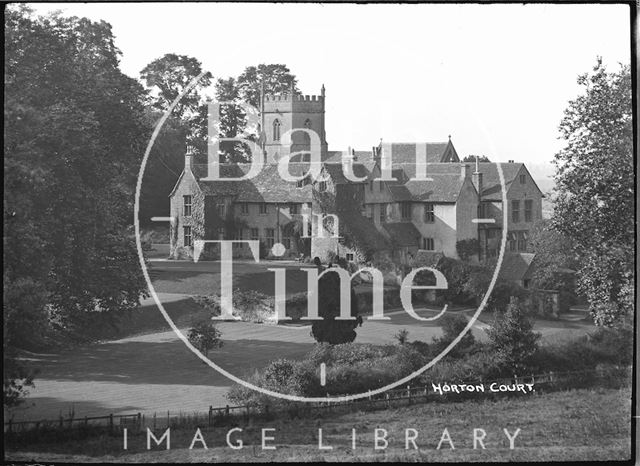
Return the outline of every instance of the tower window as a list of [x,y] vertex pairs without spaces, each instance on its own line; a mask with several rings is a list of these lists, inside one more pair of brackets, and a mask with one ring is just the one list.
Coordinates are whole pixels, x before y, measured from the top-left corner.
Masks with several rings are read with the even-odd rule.
[[280,130],[281,124],[277,118],[273,123],[273,140],[275,141],[279,141],[280,139]]
[[311,120],[307,118],[304,123],[304,127],[307,129],[311,129]]

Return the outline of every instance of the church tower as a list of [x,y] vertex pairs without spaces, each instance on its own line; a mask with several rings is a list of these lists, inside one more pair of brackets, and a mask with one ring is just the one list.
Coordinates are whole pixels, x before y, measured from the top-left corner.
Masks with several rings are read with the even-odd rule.
[[[266,155],[266,163],[275,163],[284,155],[289,155],[297,152],[310,150],[310,138],[305,132],[294,132],[291,136],[291,144],[286,146],[282,144],[283,135],[288,131],[298,128],[313,130],[318,136],[320,140],[319,150],[323,161],[326,157],[327,151],[327,145],[325,133],[325,89],[323,84],[320,95],[306,95],[296,94],[292,88],[289,94],[277,95],[261,95],[261,126],[263,130],[263,145]],[[302,161],[307,158],[308,157],[300,156],[293,157],[292,161]]]

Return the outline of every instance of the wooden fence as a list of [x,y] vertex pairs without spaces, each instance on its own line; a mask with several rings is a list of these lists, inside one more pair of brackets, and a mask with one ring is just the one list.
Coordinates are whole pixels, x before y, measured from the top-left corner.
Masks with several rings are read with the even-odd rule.
[[[129,432],[144,431],[147,427],[154,430],[169,427],[215,426],[243,420],[247,422],[253,419],[266,419],[283,415],[294,415],[301,416],[319,410],[343,411],[356,406],[360,409],[374,409],[387,408],[393,405],[445,401],[463,398],[470,399],[479,395],[490,396],[496,395],[503,396],[517,392],[489,392],[490,385],[533,384],[536,390],[549,390],[592,386],[594,381],[605,381],[609,384],[623,376],[630,378],[631,368],[625,367],[603,370],[595,369],[555,373],[551,372],[538,375],[518,376],[487,381],[464,383],[468,385],[484,384],[485,392],[467,392],[457,393],[450,391],[445,394],[436,393],[431,385],[393,389],[380,394],[345,402],[292,403],[288,406],[276,410],[267,406],[251,406],[247,405],[218,407],[209,406],[209,411],[191,414],[169,412],[151,415],[142,413],[85,417],[72,417],[53,420],[22,421],[16,422],[10,420],[4,423],[4,433],[16,433],[46,429],[63,429],[100,427],[116,433],[127,427]],[[439,382],[443,387],[445,382]],[[450,383],[447,385],[462,385]]]

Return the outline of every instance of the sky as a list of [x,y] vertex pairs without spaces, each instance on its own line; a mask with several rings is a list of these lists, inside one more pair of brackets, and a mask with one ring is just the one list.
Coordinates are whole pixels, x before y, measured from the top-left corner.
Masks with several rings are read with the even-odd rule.
[[326,134],[330,150],[367,150],[380,142],[427,142],[446,141],[449,134],[461,158],[469,154],[486,155],[493,161],[520,161],[532,165],[549,163],[562,145],[557,128],[569,101],[582,92],[576,81],[577,76],[592,69],[600,55],[611,72],[631,60],[629,6],[612,4],[574,5],[544,4],[483,5],[463,4],[237,4],[219,3],[55,4],[31,4],[38,14],[61,9],[64,14],[106,21],[112,25],[117,47],[122,51],[121,70],[136,79],[143,66],[169,52],[196,57],[217,79],[238,76],[247,66],[268,63],[285,63],[297,77],[302,94],[319,94],[323,83],[326,88]]

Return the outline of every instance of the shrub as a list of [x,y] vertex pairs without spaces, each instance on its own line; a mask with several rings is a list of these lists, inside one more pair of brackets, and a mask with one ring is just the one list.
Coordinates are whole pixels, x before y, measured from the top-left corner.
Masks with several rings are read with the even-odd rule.
[[504,314],[496,313],[494,319],[493,325],[487,330],[488,335],[491,341],[496,354],[504,364],[518,370],[526,366],[527,360],[534,354],[537,349],[537,345],[541,335],[532,331],[533,325],[531,321],[522,310],[517,298],[512,298]]
[[[462,332],[468,323],[467,319],[464,315],[458,314],[447,314],[441,320],[443,336],[439,338],[434,338],[433,347],[434,356],[442,351],[454,341]],[[468,331],[450,352],[447,356],[454,357],[459,357],[473,347],[476,341],[471,331]]]
[[460,358],[456,359],[448,359],[441,361],[435,365],[424,375],[419,380],[421,384],[438,383],[476,383],[497,378],[506,375],[504,368],[497,359],[492,351],[492,347],[488,345],[477,344],[482,350],[473,353],[467,354]]
[[461,260],[465,261],[469,260],[473,255],[478,255],[479,251],[479,243],[477,239],[474,238],[470,239],[461,240],[456,242],[456,251]]
[[629,328],[598,328],[593,333],[562,343],[540,347],[528,361],[529,370],[533,372],[542,372],[555,371],[559,372],[587,370],[594,369],[600,364],[620,366],[628,366],[632,364],[633,356],[633,331]]
[[398,342],[398,344],[403,345],[407,343],[408,341],[408,336],[409,332],[405,329],[400,329],[394,336],[394,337]]
[[[426,364],[426,357],[409,345],[389,345],[385,346],[363,345],[349,343],[340,345],[319,344],[301,361],[278,360],[273,362],[261,372],[256,371],[248,380],[256,385],[275,391],[311,397],[359,393],[382,387],[408,375]],[[228,396],[233,402],[255,406],[260,404],[274,406],[274,399],[240,386],[232,388]],[[319,366],[323,361],[326,365],[326,385],[321,387],[319,377]]]
[[189,330],[188,335],[188,339],[191,344],[197,348],[207,357],[209,350],[222,347],[223,343],[221,339],[221,332],[215,327],[213,323],[206,321],[198,324]]

